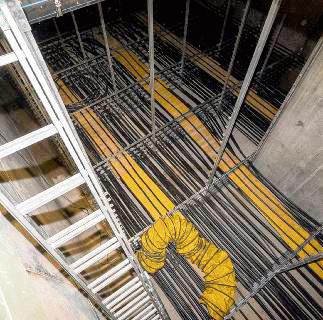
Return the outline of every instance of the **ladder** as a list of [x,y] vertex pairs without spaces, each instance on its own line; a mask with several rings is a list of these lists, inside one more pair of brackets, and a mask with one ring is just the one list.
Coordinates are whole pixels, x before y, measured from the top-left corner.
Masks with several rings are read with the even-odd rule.
[[[102,188],[92,168],[46,65],[31,32],[31,28],[21,7],[17,0],[0,0],[0,27],[12,51],[0,56],[0,67],[14,63],[20,64],[48,115],[51,122],[41,128],[0,146],[0,160],[45,139],[57,136],[61,139],[76,167],[78,172],[72,176],[37,194],[20,203],[12,203],[4,193],[0,192],[0,203],[59,264],[70,276],[74,281],[100,309],[108,319],[119,320],[146,320],[169,319],[164,307],[159,298],[147,273],[140,267],[111,202]],[[54,235],[49,237],[44,236],[39,228],[31,222],[31,215],[42,206],[75,189],[84,185],[88,187],[98,209]],[[60,249],[66,244],[100,223],[105,223],[112,231],[111,237],[91,251],[72,263],[67,263],[67,258]],[[116,250],[123,253],[124,258],[121,262],[91,281],[87,280],[82,273]],[[102,296],[102,290],[119,279],[127,279],[108,296]]]

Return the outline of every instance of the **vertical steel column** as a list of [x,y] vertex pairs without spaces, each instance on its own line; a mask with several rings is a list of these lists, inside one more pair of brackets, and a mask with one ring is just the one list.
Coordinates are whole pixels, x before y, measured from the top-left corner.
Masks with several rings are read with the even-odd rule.
[[273,0],[261,33],[256,47],[245,77],[240,91],[233,110],[231,118],[229,119],[229,123],[224,133],[224,137],[221,143],[215,163],[207,183],[208,187],[212,184],[216,171],[222,158],[236,121],[241,108],[248,91],[251,82],[260,58],[269,35],[276,17],[282,0]]
[[116,93],[117,89],[115,77],[112,60],[110,49],[109,47],[107,34],[102,7],[101,2],[99,2],[98,5],[99,14],[100,18],[101,26],[104,39],[104,40],[108,62],[112,80],[114,92],[115,91]]
[[222,45],[223,40],[225,31],[228,18],[229,12],[230,12],[231,4],[231,0],[228,0],[228,1],[225,14],[224,20],[221,32],[220,40],[217,46],[218,46],[218,49],[220,49]]
[[71,13],[73,21],[73,22],[77,36],[79,43],[82,54],[84,59],[86,59],[86,56],[84,48],[81,37],[79,31],[76,19],[73,10]]
[[272,42],[270,46],[263,64],[261,69],[259,73],[259,79],[261,79],[264,71],[266,69],[269,59],[274,48],[277,42],[281,32],[283,26],[286,18],[286,14],[284,14],[280,22],[277,26],[275,30],[275,32],[273,36]]
[[237,37],[232,55],[227,73],[227,74],[223,88],[221,94],[219,103],[219,107],[221,107],[224,96],[230,79],[236,56],[237,52],[240,42],[245,23],[249,12],[251,0],[248,0],[246,5],[240,25]]
[[55,27],[56,32],[61,42],[62,43],[63,43],[63,39],[61,33],[57,24],[56,18],[54,18],[52,19]]
[[153,0],[147,0],[148,18],[148,22],[149,44],[149,55],[150,77],[150,81],[149,83],[151,95],[151,109],[152,131],[152,139],[155,146],[156,143],[156,126],[155,121],[156,123],[155,116],[155,101],[154,96],[155,88],[154,83],[155,79],[154,60],[154,42],[153,9]]
[[183,40],[182,54],[181,61],[180,71],[180,75],[182,78],[184,68],[185,58],[186,47],[187,39],[187,33],[189,16],[190,4],[190,0],[186,0],[185,17],[184,29]]

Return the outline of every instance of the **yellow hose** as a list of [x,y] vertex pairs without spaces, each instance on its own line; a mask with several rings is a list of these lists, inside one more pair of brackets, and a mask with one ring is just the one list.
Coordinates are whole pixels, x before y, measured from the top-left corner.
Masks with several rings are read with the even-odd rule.
[[166,216],[157,220],[141,237],[142,249],[137,252],[138,259],[143,268],[150,273],[154,273],[164,267],[166,256],[166,250],[169,244],[174,242],[177,252],[187,258],[190,262],[198,267],[204,274],[205,288],[200,299],[200,303],[206,306],[209,314],[213,319],[220,320],[227,314],[234,302],[236,287],[236,280],[232,262],[227,252],[218,248],[212,243],[200,236],[198,231],[193,224],[186,219],[179,211],[170,216]]

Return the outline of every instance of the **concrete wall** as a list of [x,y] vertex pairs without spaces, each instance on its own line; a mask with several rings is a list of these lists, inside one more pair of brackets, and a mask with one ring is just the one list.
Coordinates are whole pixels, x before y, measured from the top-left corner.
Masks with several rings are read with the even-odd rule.
[[267,177],[284,193],[300,207],[319,221],[323,221],[323,47],[321,38],[317,47],[317,54],[313,62],[308,68],[293,94],[289,100],[258,157],[255,162],[256,167]]

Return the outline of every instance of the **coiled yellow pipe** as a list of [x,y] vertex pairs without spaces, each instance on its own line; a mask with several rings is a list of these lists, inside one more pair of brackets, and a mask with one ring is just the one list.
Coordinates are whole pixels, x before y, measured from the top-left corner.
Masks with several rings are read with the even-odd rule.
[[200,299],[200,303],[206,306],[209,314],[213,319],[220,320],[227,314],[234,301],[236,286],[236,280],[232,262],[227,252],[221,250],[204,238],[200,236],[198,231],[193,224],[186,219],[179,211],[172,215],[159,218],[141,237],[141,242],[142,246],[141,250],[137,252],[138,259],[144,269],[150,273],[154,273],[164,267],[166,256],[166,249],[171,242],[175,244],[177,253],[181,254],[198,267],[204,274],[205,288]]

